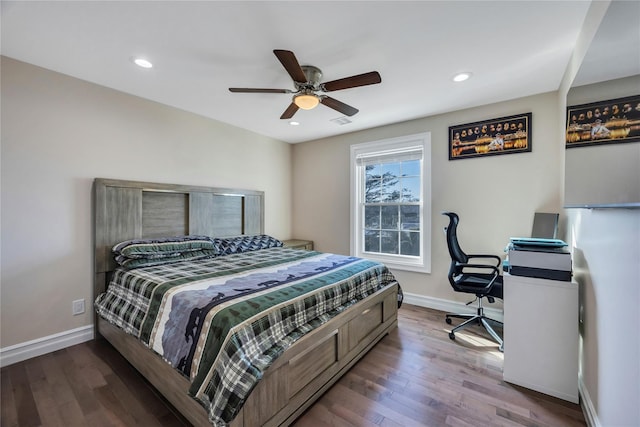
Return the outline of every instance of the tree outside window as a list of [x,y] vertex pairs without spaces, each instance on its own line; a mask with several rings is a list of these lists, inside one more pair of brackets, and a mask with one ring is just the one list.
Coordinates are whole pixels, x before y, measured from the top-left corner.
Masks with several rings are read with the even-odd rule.
[[365,166],[364,213],[364,251],[412,256],[420,256],[420,160],[382,162]]

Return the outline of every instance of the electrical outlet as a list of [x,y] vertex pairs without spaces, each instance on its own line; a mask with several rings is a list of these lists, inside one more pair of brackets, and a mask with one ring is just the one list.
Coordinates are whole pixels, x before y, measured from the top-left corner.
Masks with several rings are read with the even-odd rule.
[[73,315],[77,315],[81,314],[85,312],[85,301],[84,299],[80,299],[72,302],[72,313]]

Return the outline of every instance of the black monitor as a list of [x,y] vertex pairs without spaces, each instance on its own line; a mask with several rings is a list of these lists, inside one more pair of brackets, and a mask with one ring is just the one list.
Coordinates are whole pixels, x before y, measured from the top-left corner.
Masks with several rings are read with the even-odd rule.
[[558,223],[559,213],[550,213],[536,212],[534,216],[532,231],[531,236],[534,238],[557,239]]

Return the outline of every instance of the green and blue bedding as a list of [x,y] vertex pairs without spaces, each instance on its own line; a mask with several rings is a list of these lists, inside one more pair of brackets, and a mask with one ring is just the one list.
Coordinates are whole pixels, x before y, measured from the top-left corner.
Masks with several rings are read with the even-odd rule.
[[193,259],[157,264],[136,268],[119,267],[114,273],[106,292],[98,297],[95,305],[100,316],[137,338],[191,381],[189,393],[207,409],[212,425],[226,425],[237,415],[247,397],[274,360],[297,340],[352,305],[383,288],[397,283],[390,271],[382,264],[364,259],[333,254],[288,249],[276,244],[262,244],[263,249],[210,257],[200,257],[201,251],[210,249],[198,243],[189,248],[197,255]]

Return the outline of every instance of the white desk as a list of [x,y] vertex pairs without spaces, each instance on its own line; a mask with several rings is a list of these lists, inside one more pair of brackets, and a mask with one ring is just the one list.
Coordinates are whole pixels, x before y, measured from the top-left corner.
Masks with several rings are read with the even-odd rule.
[[567,282],[508,275],[504,273],[504,360],[503,377],[505,381],[512,383],[572,402],[578,403],[578,365],[579,361],[578,298],[578,284],[574,282]]

